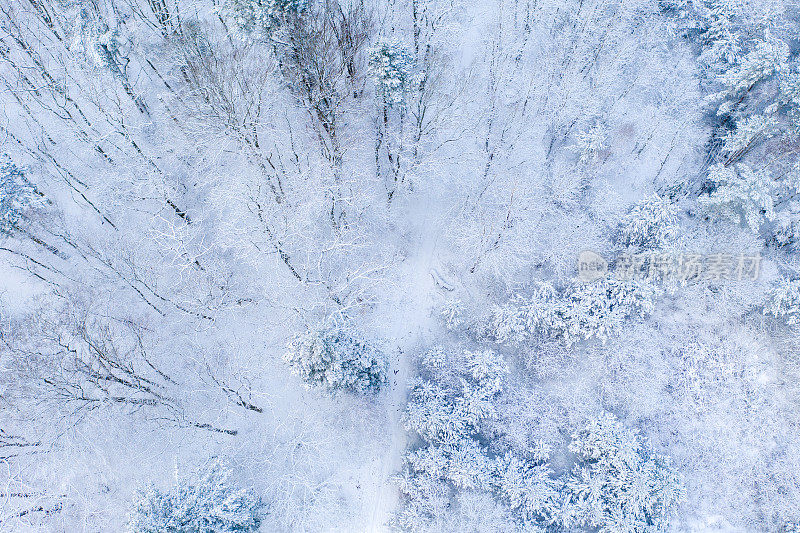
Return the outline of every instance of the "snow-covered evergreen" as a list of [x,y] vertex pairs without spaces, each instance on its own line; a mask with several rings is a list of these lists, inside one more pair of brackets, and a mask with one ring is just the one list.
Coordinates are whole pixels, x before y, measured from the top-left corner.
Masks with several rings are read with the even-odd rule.
[[773,315],[775,317],[784,319],[788,325],[796,325],[800,324],[800,280],[796,280],[782,279],[772,290],[767,304],[764,309],[764,313]]
[[578,457],[578,462],[564,485],[568,495],[564,511],[564,521],[567,526],[582,525],[607,533],[633,533],[669,530],[670,519],[684,495],[679,476],[670,466],[668,460],[649,451],[636,433],[626,429],[615,416],[609,413],[603,413],[574,435],[569,449]]
[[413,80],[413,59],[410,53],[398,43],[380,42],[372,49],[370,57],[370,66],[375,77],[378,91],[382,99],[390,105],[401,105],[404,100],[405,93],[410,90]]
[[190,479],[183,479],[176,471],[176,484],[165,493],[152,486],[137,493],[131,514],[129,526],[131,533],[162,533],[167,531],[177,533],[220,533],[253,532],[258,530],[266,507],[252,490],[236,486],[233,472],[219,460],[215,460],[206,469]]
[[308,331],[295,337],[290,343],[284,358],[296,374],[311,386],[322,386],[331,391],[343,390],[358,393],[377,392],[387,380],[388,361],[386,356],[378,347],[358,337],[352,327],[341,323],[333,322]]
[[604,342],[619,331],[628,320],[644,317],[652,313],[661,290],[649,282],[635,279],[627,280],[605,278],[592,283],[570,285],[561,292],[546,282],[540,282],[531,289],[529,296],[520,296],[503,306],[495,306],[487,323],[487,334],[501,343],[513,342],[518,343],[541,336],[557,338],[569,345],[585,340],[598,339]]
[[309,0],[226,0],[222,5],[222,12],[227,16],[241,36],[259,38],[267,38],[288,19],[301,16],[308,8]]
[[14,164],[6,154],[0,160],[0,234],[11,234],[19,227],[25,216],[33,210],[44,205],[44,200],[33,184],[28,181],[23,170]]

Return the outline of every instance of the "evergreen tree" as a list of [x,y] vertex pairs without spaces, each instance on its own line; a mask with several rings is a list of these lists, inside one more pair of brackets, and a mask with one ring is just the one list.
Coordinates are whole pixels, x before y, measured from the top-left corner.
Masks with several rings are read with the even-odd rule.
[[767,304],[764,309],[764,314],[770,314],[778,318],[783,318],[787,324],[794,326],[800,324],[800,280],[794,280],[782,279],[778,283],[772,290]]
[[589,527],[603,533],[633,533],[665,531],[684,495],[680,480],[665,458],[650,453],[636,433],[625,428],[615,416],[609,413],[603,413],[574,435],[569,450],[577,456],[578,463],[567,478],[565,485],[566,504],[563,510],[564,525],[569,528],[577,525]]
[[638,246],[645,248],[659,248],[674,240],[678,234],[678,209],[670,200],[654,194],[636,204],[624,220],[621,232],[623,244]]
[[502,343],[516,343],[525,341],[538,335],[560,339],[567,345],[594,338],[605,342],[620,329],[625,322],[632,318],[652,314],[659,291],[653,284],[633,279],[625,280],[605,278],[595,282],[569,286],[563,291],[556,290],[550,283],[537,283],[528,297],[517,297],[505,306],[497,306],[492,312],[487,325],[487,335]]
[[398,481],[406,500],[396,518],[397,524],[408,530],[430,531],[433,522],[441,518],[454,495],[475,494],[491,495],[508,506],[508,510],[522,526],[535,529],[540,524],[553,523],[558,504],[558,485],[546,463],[548,456],[543,451],[530,458],[523,458],[508,450],[500,456],[494,456],[484,444],[483,422],[497,417],[497,397],[502,391],[502,377],[508,370],[503,358],[492,350],[474,352],[468,351],[449,357],[442,349],[433,349],[424,356],[423,365],[431,375],[428,379],[420,379],[413,385],[404,419],[407,429],[415,432],[423,440],[422,445],[407,453],[404,459],[405,467]]
[[207,469],[191,480],[178,479],[176,485],[169,491],[163,492],[153,487],[137,493],[130,519],[129,525],[131,533],[243,533],[256,531],[259,527],[264,506],[259,498],[250,490],[237,488],[232,478],[234,473],[220,461],[216,459]]
[[702,35],[707,47],[700,56],[700,62],[715,70],[734,64],[738,60],[742,51],[739,34],[735,25],[735,20],[739,6],[735,0],[710,0],[706,9],[702,14],[705,24]]
[[387,105],[392,106],[402,105],[412,79],[413,58],[409,52],[397,43],[381,42],[373,48],[370,54],[370,68],[376,79],[378,94]]
[[309,7],[309,0],[228,0],[223,6],[222,11],[231,20],[241,37],[257,39],[269,38],[273,32],[288,21],[293,20],[303,15]]
[[560,497],[561,483],[552,477],[552,471],[547,463],[550,454],[539,454],[529,460],[524,460],[512,453],[508,452],[496,458],[494,484],[502,499],[507,502],[512,510],[520,513],[524,522],[531,524],[551,524],[557,520],[560,509]]
[[333,322],[295,337],[290,343],[284,358],[294,371],[298,375],[310,386],[322,386],[331,391],[343,390],[356,393],[377,392],[387,380],[388,358],[380,349],[368,342],[359,338],[352,326],[342,323]]
[[24,217],[32,210],[44,204],[43,197],[26,177],[24,171],[15,165],[8,156],[4,155],[0,157],[0,234],[12,234],[20,225]]

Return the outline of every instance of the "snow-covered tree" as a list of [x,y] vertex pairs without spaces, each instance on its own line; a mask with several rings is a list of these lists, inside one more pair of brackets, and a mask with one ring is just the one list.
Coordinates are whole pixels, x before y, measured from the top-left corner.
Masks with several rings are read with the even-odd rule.
[[710,213],[719,215],[739,224],[745,225],[757,234],[766,222],[772,221],[775,217],[773,192],[776,188],[773,181],[764,171],[755,171],[748,165],[742,163],[729,168],[720,163],[711,169],[708,176],[715,188],[706,195],[699,198],[700,202]]
[[422,445],[405,454],[403,472],[396,480],[406,500],[395,518],[398,525],[413,531],[425,531],[437,520],[442,518],[454,492],[460,490],[488,490],[493,473],[493,463],[485,447],[476,438],[482,421],[497,414],[492,401],[501,390],[500,378],[507,371],[502,357],[494,351],[450,353],[441,348],[434,348],[425,353],[422,362],[429,375],[413,383],[403,418],[406,429],[415,433],[422,439]]
[[328,324],[308,331],[295,337],[290,343],[284,358],[294,371],[298,375],[310,386],[322,386],[331,391],[341,390],[360,393],[377,392],[387,380],[388,360],[384,352],[371,343],[360,338],[352,326],[333,321]]
[[727,162],[732,162],[737,160],[753,146],[757,143],[768,139],[779,133],[778,123],[775,116],[757,115],[742,118],[736,123],[735,128],[726,135],[721,151],[724,155]]
[[417,433],[429,442],[448,442],[477,432],[481,421],[495,415],[493,400],[502,389],[501,379],[507,369],[501,355],[492,350],[474,352],[466,351],[459,357],[447,358],[448,353],[441,349],[433,349],[426,354],[424,361],[429,368],[448,375],[447,369],[459,375],[448,380],[436,379],[419,379],[412,387],[404,416],[406,429]]
[[608,133],[607,128],[600,124],[596,124],[585,131],[579,132],[573,150],[579,154],[579,163],[586,164],[593,162],[598,158],[601,151],[607,147],[607,143]]
[[736,100],[749,92],[759,83],[778,73],[785,67],[789,54],[789,46],[781,39],[774,36],[767,30],[763,39],[759,39],[749,52],[735,62],[733,66],[718,78],[718,82],[723,86],[722,90],[712,95],[710,99],[723,101],[718,110],[718,114],[722,115],[733,111]]
[[549,454],[540,454],[529,459],[521,459],[513,453],[508,452],[496,458],[494,484],[502,499],[507,502],[512,511],[519,512],[525,523],[549,525],[558,520],[561,507],[561,482],[554,479],[552,470],[547,462]]
[[701,62],[707,65],[711,68],[720,70],[738,61],[741,51],[740,36],[735,24],[735,20],[739,7],[739,3],[731,0],[710,0],[700,16],[705,22],[703,29],[702,36],[707,44],[700,57]]
[[26,215],[36,208],[44,205],[44,199],[31,182],[27,179],[23,170],[14,164],[6,154],[0,157],[0,234],[11,234],[17,229]]
[[493,464],[484,446],[474,439],[461,437],[446,440],[438,444],[419,448],[406,454],[405,461],[412,473],[450,483],[457,490],[487,490],[493,473]]
[[410,53],[398,43],[390,42],[379,42],[370,52],[370,68],[375,77],[378,93],[384,102],[391,106],[402,105],[406,92],[410,89],[409,85],[412,80],[413,59]]
[[667,198],[663,198],[656,194],[654,194],[637,203],[624,219],[621,231],[623,244],[637,246],[645,248],[659,248],[673,241],[678,236],[678,207]]
[[759,20],[737,3],[730,0],[714,0],[699,11],[706,22],[704,49],[699,59],[710,74],[709,85],[713,89],[707,100],[713,104],[717,124],[712,153],[714,164],[709,168],[705,190],[698,200],[708,211],[745,225],[755,232],[764,234],[768,241],[782,245],[794,242],[794,199],[796,193],[786,172],[797,160],[796,151],[789,148],[797,131],[798,81],[795,60],[791,58],[790,45],[791,35],[779,29],[780,24],[768,22],[767,10]]
[[764,308],[764,313],[772,315],[777,318],[781,318],[785,320],[787,324],[794,326],[800,324],[800,280],[781,279],[770,293],[768,301]]
[[487,334],[501,343],[521,342],[539,335],[560,339],[570,346],[580,341],[595,338],[604,342],[617,333],[627,320],[652,314],[659,291],[653,284],[635,279],[627,280],[604,278],[592,283],[571,285],[561,292],[550,283],[540,282],[535,285],[528,296],[515,298],[508,304],[494,308],[487,324]]
[[254,38],[268,38],[272,32],[288,19],[300,16],[308,9],[309,0],[227,0],[223,5],[222,11],[232,22],[237,30],[243,37]]
[[671,467],[668,460],[649,451],[636,432],[628,429],[612,414],[604,412],[585,427],[573,435],[570,451],[577,456],[578,462],[565,482],[566,504],[562,513],[565,527],[585,526],[604,533],[642,533],[668,530],[669,524],[684,496],[681,480],[678,475]]
[[483,422],[497,417],[496,400],[502,389],[502,377],[509,371],[502,357],[493,350],[449,354],[440,348],[435,348],[424,355],[423,364],[430,374],[429,379],[420,379],[413,385],[404,417],[406,428],[421,437],[423,444],[406,454],[403,475],[397,479],[401,489],[408,499],[396,517],[398,523],[412,530],[429,530],[432,522],[441,516],[441,501],[452,499],[452,494],[468,491],[490,494],[508,506],[509,511],[519,522],[529,528],[552,523],[557,513],[558,501],[558,485],[547,463],[548,455],[543,450],[529,457],[522,457],[509,450],[498,456],[493,455],[482,441]]
[[252,490],[238,487],[235,481],[233,471],[217,458],[208,468],[189,479],[177,479],[174,487],[167,491],[162,491],[152,486],[142,491],[137,492],[130,518],[129,527],[131,533],[244,533],[257,531],[262,520],[265,507],[261,500]]

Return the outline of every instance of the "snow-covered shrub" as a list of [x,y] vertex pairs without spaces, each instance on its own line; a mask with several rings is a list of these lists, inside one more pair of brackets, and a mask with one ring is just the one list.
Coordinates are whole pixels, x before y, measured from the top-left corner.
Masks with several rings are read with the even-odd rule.
[[24,171],[12,163],[9,157],[4,155],[0,159],[0,234],[10,234],[16,229],[27,213],[38,206],[43,205],[44,201],[41,195],[26,177]]
[[153,487],[137,493],[130,519],[129,528],[132,533],[243,533],[256,531],[260,526],[264,505],[253,490],[238,488],[233,481],[233,472],[217,459],[207,469],[194,479],[190,480],[179,479],[175,487],[165,493]]
[[618,331],[627,320],[651,314],[655,307],[655,302],[660,292],[654,285],[637,280],[620,280],[605,278],[596,282],[571,286],[563,291],[558,291],[550,283],[538,283],[528,297],[517,297],[504,306],[494,308],[487,325],[487,333],[500,343],[521,342],[538,335],[561,339],[569,346],[583,340],[595,338],[604,342]]
[[388,105],[401,105],[411,80],[411,74],[413,66],[413,59],[410,53],[403,47],[396,43],[380,42],[372,50],[370,54],[370,68],[376,79],[378,93]]
[[574,467],[565,484],[566,502],[563,512],[564,524],[568,529],[577,525],[586,526],[603,533],[632,533],[665,531],[684,494],[679,476],[670,466],[667,459],[650,452],[636,433],[625,428],[615,416],[609,413],[604,413],[573,435],[570,451],[578,456],[578,464]]
[[222,11],[234,25],[240,35],[258,38],[267,37],[289,17],[302,15],[309,7],[309,0],[228,0],[223,6]]
[[786,323],[793,326],[800,324],[800,280],[793,280],[783,279],[772,290],[768,301],[764,309],[764,314],[770,314],[778,318],[784,319]]
[[652,248],[658,248],[668,243],[676,238],[678,234],[678,208],[669,199],[653,194],[636,204],[624,219],[621,233],[624,244]]
[[709,212],[718,214],[736,223],[745,225],[755,232],[759,232],[763,224],[775,218],[773,192],[775,188],[771,177],[763,172],[756,172],[749,166],[745,164],[738,164],[733,167],[727,167],[719,163],[711,169],[708,177],[714,187],[712,191],[699,199],[701,204],[707,208]]
[[284,358],[296,373],[310,386],[322,386],[331,391],[342,390],[361,393],[378,391],[387,379],[388,359],[385,353],[372,344],[360,338],[353,327],[337,323],[333,323],[306,332],[296,337],[290,342]]

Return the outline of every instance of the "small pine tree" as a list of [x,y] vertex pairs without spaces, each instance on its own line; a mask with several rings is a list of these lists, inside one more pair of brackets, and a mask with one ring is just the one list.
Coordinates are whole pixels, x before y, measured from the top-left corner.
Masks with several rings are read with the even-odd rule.
[[210,466],[192,481],[178,480],[176,486],[164,493],[153,487],[137,492],[128,528],[133,533],[243,533],[256,531],[259,527],[264,506],[261,501],[251,490],[236,488],[232,480],[232,472],[220,460],[215,460]]
[[0,234],[8,235],[18,229],[24,217],[32,210],[44,204],[43,197],[27,179],[23,170],[12,163],[8,156],[4,155],[0,157]]
[[638,246],[646,248],[659,248],[674,240],[678,234],[678,209],[670,200],[654,194],[636,204],[628,215],[624,219],[621,231],[623,244]]
[[334,322],[307,332],[294,338],[290,343],[284,358],[294,371],[310,386],[322,386],[331,391],[341,390],[358,393],[377,392],[387,380],[388,358],[383,352],[370,343],[359,338],[351,326]]
[[603,413],[582,430],[575,433],[569,448],[578,458],[578,463],[566,480],[563,519],[565,527],[586,526],[603,533],[640,533],[666,530],[670,521],[683,497],[683,489],[679,477],[670,467],[667,459],[650,453],[636,433],[625,428],[615,416],[609,413]]
[[373,48],[370,54],[370,68],[375,77],[378,94],[388,106],[402,105],[412,77],[413,59],[410,53],[404,48],[396,43],[381,42]]

